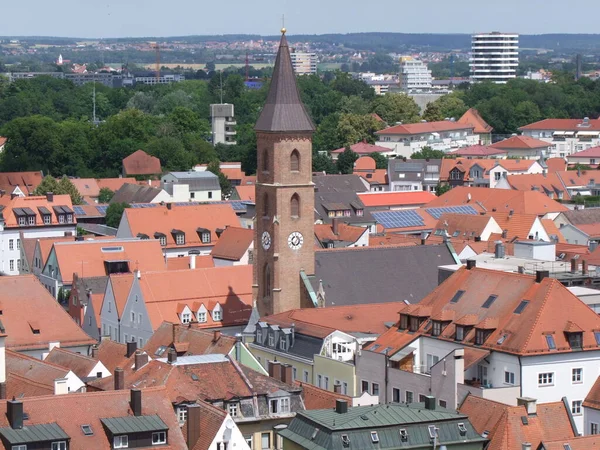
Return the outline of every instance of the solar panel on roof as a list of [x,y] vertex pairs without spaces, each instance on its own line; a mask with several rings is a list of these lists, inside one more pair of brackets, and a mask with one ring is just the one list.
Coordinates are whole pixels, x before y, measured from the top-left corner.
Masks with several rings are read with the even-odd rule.
[[86,215],[85,210],[80,206],[74,206],[73,208],[76,215]]
[[108,208],[108,206],[96,206],[96,208],[100,214],[106,214],[106,212]]
[[403,210],[399,211],[387,211],[373,212],[372,214],[375,218],[377,222],[387,229],[396,228],[402,228],[424,226],[425,224],[422,217],[419,214],[412,210]]
[[447,213],[461,214],[470,215],[478,215],[478,212],[472,206],[468,205],[463,205],[461,206],[442,207],[432,208],[426,208],[426,210],[433,218],[438,219],[444,214]]

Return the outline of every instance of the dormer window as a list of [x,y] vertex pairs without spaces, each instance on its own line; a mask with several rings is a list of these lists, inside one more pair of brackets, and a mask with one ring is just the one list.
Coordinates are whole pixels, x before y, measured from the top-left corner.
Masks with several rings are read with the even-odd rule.
[[155,445],[166,444],[167,440],[165,431],[159,431],[161,432],[156,432],[152,433],[152,445]]
[[32,215],[31,215],[27,217],[28,219],[28,225],[32,226],[36,224],[36,216]]
[[210,243],[211,241],[211,236],[210,232],[203,232],[201,236],[202,242],[203,243]]
[[268,344],[270,347],[274,347],[275,345],[275,341],[274,334],[270,333],[268,337]]
[[43,221],[45,225],[51,224],[51,215],[49,214],[44,214],[43,217]]
[[259,341],[259,344],[262,340],[262,330],[258,327],[257,326],[257,330],[256,339],[258,343]]
[[176,239],[176,244],[179,245],[184,245],[185,243],[185,235],[182,233],[178,233],[175,235]]
[[51,446],[51,450],[67,450],[67,446],[66,441],[58,441],[56,442],[52,442]]
[[405,315],[406,314],[401,314],[400,317],[400,322],[399,327],[401,330],[405,330],[408,329],[409,316]]
[[213,318],[213,321],[221,321],[222,319],[222,311],[219,309],[215,309],[212,314]]
[[456,326],[455,340],[460,341],[464,340],[465,332],[465,328],[462,326]]
[[190,323],[191,319],[191,314],[189,313],[183,313],[181,316],[181,320],[183,324],[187,324]]
[[20,216],[22,217],[18,217],[18,222],[19,226],[25,226],[26,224],[26,217],[24,216]]
[[476,345],[483,345],[491,333],[491,331],[490,330],[476,329],[475,342]]
[[414,316],[410,316],[409,323],[409,331],[413,332],[417,331],[424,320],[424,319]]
[[280,349],[284,351],[287,351],[287,340],[285,335],[283,335],[280,339]]
[[566,334],[569,342],[569,346],[573,349],[582,349],[583,345],[583,333],[581,332],[568,332]]
[[207,320],[207,315],[206,311],[198,311],[197,314],[197,321],[200,323],[205,323]]
[[442,330],[442,322],[438,321],[433,321],[432,324],[432,336],[438,336],[441,334]]
[[60,224],[64,224],[65,222],[65,214],[59,214],[58,217],[58,221]]
[[128,448],[128,436],[126,435],[122,435],[118,436],[114,436],[113,441],[113,448],[115,449]]
[[362,209],[357,209],[356,212],[356,216],[361,217],[365,216],[364,215],[364,210]]

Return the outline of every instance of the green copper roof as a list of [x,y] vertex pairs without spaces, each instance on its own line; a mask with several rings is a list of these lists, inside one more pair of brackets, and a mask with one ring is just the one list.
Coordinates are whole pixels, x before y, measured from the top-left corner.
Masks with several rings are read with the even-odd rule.
[[166,430],[169,428],[158,415],[150,415],[148,416],[128,416],[122,417],[101,419],[101,421],[106,428],[114,435],[124,434]]
[[65,433],[59,425],[55,423],[51,423],[49,424],[44,424],[23,426],[23,429],[15,429],[8,427],[0,428],[0,434],[10,445],[24,444],[38,442],[65,441],[69,440],[69,436]]

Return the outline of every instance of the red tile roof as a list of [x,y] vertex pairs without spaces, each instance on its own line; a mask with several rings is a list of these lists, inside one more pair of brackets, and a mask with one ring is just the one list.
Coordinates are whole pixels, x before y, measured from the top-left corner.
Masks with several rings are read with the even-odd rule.
[[123,178],[110,178],[96,179],[97,184],[100,189],[107,188],[114,192],[118,190],[125,184],[137,184],[136,178]]
[[366,207],[375,207],[388,206],[392,207],[399,206],[406,206],[425,205],[436,198],[435,194],[425,191],[415,191],[413,192],[393,192],[359,193],[358,195],[360,199]]
[[376,163],[374,159],[372,157],[368,156],[362,156],[357,159],[354,164],[354,170],[357,171],[375,171],[376,169]]
[[600,119],[593,119],[589,120],[589,126],[583,128],[581,125],[583,121],[582,119],[544,119],[544,120],[533,123],[519,128],[519,130],[539,130],[562,131],[600,131]]
[[[351,150],[356,153],[360,155],[367,155],[373,153],[387,153],[391,151],[389,148],[375,145],[364,142],[360,142],[350,146]],[[331,153],[339,154],[344,152],[346,147],[344,147],[331,151]]]
[[159,158],[151,156],[142,150],[137,150],[137,151],[123,159],[123,167],[126,175],[152,175],[161,174],[162,170]]
[[569,444],[571,450],[591,450],[600,449],[600,436],[596,435],[590,435],[586,436],[579,436],[567,439],[560,439],[553,441],[543,441],[543,450],[565,450],[565,444]]
[[493,129],[481,116],[478,111],[474,108],[470,108],[457,121],[456,123],[474,125],[474,134],[483,134],[492,133]]
[[431,201],[426,207],[433,207],[456,206],[469,204],[472,205],[483,205],[487,211],[497,210],[507,212],[512,210],[516,213],[524,213],[535,214],[539,216],[554,212],[568,211],[567,207],[555,201],[550,199],[542,193],[537,191],[527,191],[527,192],[511,190],[469,187],[456,187]]
[[98,358],[111,373],[114,373],[115,367],[124,367],[124,363],[126,359],[127,348],[126,344],[117,343],[117,342],[110,339],[103,339],[98,347]]
[[400,234],[388,234],[384,235],[369,235],[369,247],[378,246],[410,246],[421,245],[421,240],[420,236]]
[[72,223],[68,225],[66,216],[63,223],[59,223],[59,217],[52,207],[65,206],[72,210],[73,207],[70,195],[54,195],[52,203],[44,196],[16,197],[9,202],[2,211],[5,222],[5,227],[10,228],[18,227],[18,221],[15,213],[15,209],[22,208],[29,208],[35,214],[36,218],[35,226],[40,227],[49,227],[45,223],[41,212],[38,208],[42,207],[50,211],[51,225],[57,225],[66,226],[70,225],[75,226],[76,220],[74,213],[72,211]]
[[58,347],[54,347],[50,352],[44,361],[48,363],[56,364],[58,366],[64,367],[71,371],[81,379],[83,379],[89,376],[95,376],[94,369],[99,362],[90,357]]
[[505,150],[490,147],[481,145],[476,145],[474,146],[466,147],[455,150],[449,154],[465,157],[481,157],[499,155],[503,155],[508,152]]
[[243,185],[245,186],[239,185],[241,186],[235,186],[234,189],[236,190],[240,200],[245,201],[255,202],[255,186],[253,185]]
[[[569,414],[563,402],[555,402],[536,405],[537,411],[535,415],[528,415],[525,406],[511,406],[474,396],[469,394],[459,408],[459,412],[467,415],[472,425],[478,433],[489,432],[490,443],[487,450],[521,450],[524,442],[532,443],[532,449],[537,449],[540,443],[547,440],[571,439],[576,435],[570,424]],[[527,425],[523,424],[522,417],[527,417]]]
[[[41,182],[43,178],[41,171],[33,171],[31,172],[0,172],[0,189],[6,192],[2,195],[7,195],[10,199],[10,195],[14,190],[17,185],[26,196],[31,195]],[[2,146],[1,141],[0,146]]]
[[7,379],[7,398],[13,398],[30,397],[44,395],[53,395],[55,391],[55,387],[54,383],[56,379],[65,378],[69,372],[69,368],[61,367],[48,361],[44,361],[11,350],[7,350],[5,359]]
[[[172,204],[170,210],[167,205],[150,208],[125,208],[124,216],[132,236],[143,234],[153,238],[156,232],[162,233],[166,236],[167,248],[180,248],[206,246],[204,247],[214,246],[218,239],[216,232],[217,228],[223,230],[228,226],[239,226],[240,222],[231,205],[214,203],[215,204],[200,204],[192,206],[179,206]],[[185,232],[185,245],[177,245],[172,230],[179,230]],[[211,234],[211,243],[203,243],[198,232],[199,228],[207,229]]]
[[[175,257],[165,259],[167,262],[167,270],[181,270],[190,268],[190,257],[175,258]],[[195,259],[196,269],[214,267],[214,261],[212,255],[197,255]]]
[[[62,307],[42,285],[37,278],[31,275],[9,276],[0,277],[0,291],[2,295],[0,301],[2,312],[2,324],[9,333],[6,339],[6,348],[18,351],[41,349],[48,349],[50,342],[60,342],[61,347],[89,346],[96,342],[79,327]],[[38,318],[39,333],[34,333],[31,326],[31,318]]]
[[[212,444],[217,438],[217,434],[221,428],[227,417],[227,412],[204,401],[197,401],[196,405],[200,408],[199,421],[200,436],[197,442],[190,450],[209,450]],[[187,437],[187,431],[188,423],[187,420],[182,429],[183,435]]]
[[325,240],[336,241],[341,241],[355,243],[363,234],[368,233],[368,228],[357,226],[348,225],[344,223],[338,223],[338,233],[334,234],[332,224],[314,224],[315,236],[322,245]]
[[352,405],[352,398],[348,396],[322,389],[308,383],[297,382],[297,385],[302,388],[302,396],[306,410],[332,409],[336,407],[336,400],[344,400],[348,403],[348,407]]
[[85,196],[94,197],[98,197],[100,189],[96,180],[92,178],[72,178],[70,180],[77,189],[82,196],[87,197]]
[[567,168],[567,161],[563,158],[549,158],[544,162],[546,162],[548,169],[548,173],[552,173],[561,171],[565,171]]
[[472,130],[476,127],[471,124],[464,124],[456,122],[446,121],[439,121],[433,122],[396,125],[374,133],[377,135],[411,135],[460,130]]
[[596,146],[585,150],[574,153],[568,156],[569,159],[586,158],[600,158],[600,146]]
[[143,349],[153,358],[156,357],[156,352],[160,346],[176,348],[179,354],[192,355],[217,354],[228,355],[236,344],[237,341],[235,337],[219,334],[215,341],[215,330],[207,330],[199,328],[197,324],[185,325],[178,323],[164,322],[158,327],[149,339]]
[[501,149],[513,150],[520,149],[532,149],[547,148],[552,145],[547,142],[543,141],[527,136],[513,136],[509,138],[491,145],[492,148]]
[[597,409],[595,410],[600,410],[600,377],[598,377],[590,390],[587,395],[584,402],[583,401],[583,406],[590,408]]
[[234,261],[239,261],[253,244],[254,234],[254,230],[234,226],[230,226],[224,230],[211,252],[211,256],[214,258],[229,260]]

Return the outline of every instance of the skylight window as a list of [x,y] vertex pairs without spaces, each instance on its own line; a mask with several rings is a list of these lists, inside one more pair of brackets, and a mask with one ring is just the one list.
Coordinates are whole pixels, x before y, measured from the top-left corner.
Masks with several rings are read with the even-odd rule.
[[595,331],[597,332],[594,332],[594,334],[597,345],[600,345],[600,333],[599,331]]
[[371,434],[371,439],[373,443],[378,443],[379,441],[378,433],[376,431],[372,431]]
[[525,308],[526,308],[530,301],[524,300],[520,302],[520,303],[514,311],[514,314],[521,314]]
[[458,429],[461,436],[462,436],[466,435],[467,431],[466,427],[465,427],[464,423],[458,423]]
[[348,435],[344,434],[341,437],[342,442],[343,446],[344,447],[346,448],[350,446],[350,441]]
[[91,426],[92,425],[82,425],[81,428],[82,431],[85,436],[91,436],[94,434],[92,429]]
[[450,301],[450,303],[457,303],[464,293],[466,291],[460,290],[458,290],[455,294]]
[[554,336],[552,335],[546,335],[545,337],[549,349],[552,350],[556,349],[556,345],[555,343]]
[[433,439],[437,438],[437,429],[435,425],[429,425],[428,428],[429,435],[431,439]]
[[401,429],[399,430],[400,434],[401,441],[406,442],[408,439],[408,434],[406,429]]
[[495,295],[490,295],[487,299],[482,306],[482,308],[489,308],[494,302],[497,298],[497,296]]

